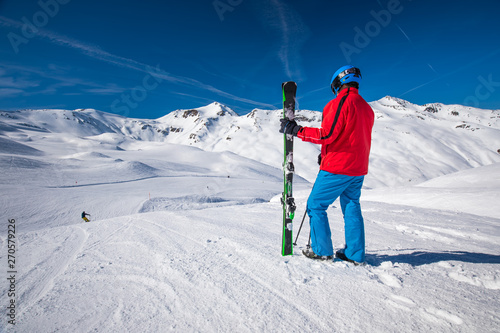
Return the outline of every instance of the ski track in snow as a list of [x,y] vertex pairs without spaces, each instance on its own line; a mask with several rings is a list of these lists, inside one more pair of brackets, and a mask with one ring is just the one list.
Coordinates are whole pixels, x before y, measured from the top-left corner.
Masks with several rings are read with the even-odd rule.
[[[223,249],[217,250],[216,254],[220,252],[231,254],[226,256],[217,256],[215,262],[210,253],[209,255],[201,255],[198,259],[204,262],[203,266],[215,265],[217,261],[224,261],[223,267],[224,271],[217,274],[245,277],[247,288],[254,290],[251,294],[260,295],[265,294],[268,299],[265,301],[272,303],[276,307],[285,309],[288,303],[286,299],[277,293],[276,290],[263,280],[259,278],[255,268],[253,268],[247,263],[252,254],[250,251],[243,251],[239,245],[229,240],[222,241],[220,239],[216,241],[208,240],[206,242],[200,241],[188,236],[179,233],[153,221],[144,220],[180,237],[194,243],[198,246],[203,249],[210,247],[218,246],[218,244],[224,243]],[[293,304],[291,311],[300,314],[307,322],[311,318],[315,319],[314,321],[320,322],[319,318],[311,311],[299,304]],[[227,298],[232,303],[237,304],[240,298],[238,295],[228,296],[222,292],[218,297]],[[242,310],[240,304],[238,313],[232,313],[236,316],[247,312]],[[197,283],[191,287],[196,289]],[[231,283],[238,284],[237,280]],[[249,295],[243,295],[246,299]],[[224,286],[224,290],[229,286]],[[325,326],[320,329],[326,329]],[[237,290],[241,293],[243,291]],[[212,288],[217,286],[213,285]],[[209,278],[213,276],[209,275]]]
[[[72,231],[68,234],[64,232],[51,240],[58,242],[60,238],[63,238],[53,251],[50,257],[46,258],[28,271],[20,276],[20,284],[29,287],[22,291],[19,297],[19,302],[23,303],[23,307],[19,313],[20,317],[54,288],[55,282],[59,276],[63,273],[74,260],[76,256],[83,247],[88,237],[87,232],[83,229],[78,227],[69,229],[63,231]],[[43,267],[43,273],[38,272],[39,267]]]
[[[22,306],[19,316],[20,327],[27,331],[47,332],[58,331],[177,331],[308,331],[312,332],[345,331],[399,332],[410,329],[423,332],[434,330],[445,332],[470,331],[489,323],[485,331],[493,331],[500,323],[497,313],[500,275],[500,256],[480,252],[484,245],[462,232],[451,232],[467,222],[467,218],[458,218],[455,225],[436,229],[426,228],[430,217],[442,219],[448,212],[416,209],[366,202],[365,220],[369,243],[366,266],[356,267],[344,262],[316,262],[300,256],[300,244],[292,257],[281,257],[275,244],[279,244],[279,232],[269,220],[280,219],[279,204],[269,203],[238,206],[239,214],[226,207],[183,211],[146,213],[72,226],[29,232],[23,235],[24,250],[30,253],[50,239],[53,243],[46,253],[33,259],[29,270],[20,277],[19,286],[33,286],[22,291],[19,301]],[[338,208],[329,210],[336,245],[342,243]],[[411,228],[401,228],[400,219],[408,219],[408,214],[413,216]],[[468,242],[469,255],[461,253],[462,242]],[[494,219],[474,217],[486,225],[493,223]],[[455,302],[461,298],[467,299],[466,308]],[[308,231],[306,226],[299,242],[305,240]],[[475,309],[489,303],[479,314]]]

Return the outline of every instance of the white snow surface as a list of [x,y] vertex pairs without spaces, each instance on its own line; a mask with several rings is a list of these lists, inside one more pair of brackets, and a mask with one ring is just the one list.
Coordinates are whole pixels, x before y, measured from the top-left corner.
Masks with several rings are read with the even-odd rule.
[[[500,162],[500,111],[438,104],[420,106],[388,96],[371,104],[376,113],[370,170],[362,197],[367,243],[367,265],[357,266],[338,261],[318,262],[300,255],[307,242],[309,227],[306,219],[293,256],[281,257],[282,136],[278,132],[280,111],[255,110],[241,117],[219,103],[192,110],[178,110],[156,120],[133,119],[92,110],[32,110],[0,112],[0,201],[2,205],[0,244],[0,302],[4,313],[0,320],[0,332],[413,332],[500,332]],[[297,205],[294,230],[295,238],[316,173],[317,146],[296,141],[294,194]],[[7,220],[15,218],[15,296],[10,295]],[[335,248],[341,248],[344,244],[342,215],[337,201],[328,210]],[[298,110],[296,119],[301,125],[320,126],[321,112]],[[16,301],[16,325],[9,324],[6,309],[11,299]],[[91,223],[84,223],[79,216],[83,210],[91,214]]]

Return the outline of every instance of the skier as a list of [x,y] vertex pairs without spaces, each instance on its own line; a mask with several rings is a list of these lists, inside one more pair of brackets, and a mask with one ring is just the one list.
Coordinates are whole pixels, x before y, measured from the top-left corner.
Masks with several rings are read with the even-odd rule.
[[87,214],[84,210],[81,215],[82,219],[86,222],[90,222],[89,219],[85,216],[92,216],[89,214]]
[[333,248],[330,228],[326,211],[328,207],[339,197],[342,211],[344,218],[346,247],[335,253],[337,258],[357,264],[365,263],[365,243],[364,224],[359,201],[364,177],[367,173],[371,143],[371,133],[374,121],[374,112],[367,102],[358,93],[361,74],[359,69],[350,65],[339,68],[332,77],[331,88],[336,97],[324,107],[321,128],[303,127],[299,125],[293,120],[282,119],[280,132],[296,136],[303,141],[321,144],[321,155],[319,156],[320,170],[307,202],[307,213],[310,218],[311,248],[303,249],[303,253],[307,258],[326,260],[333,258]]

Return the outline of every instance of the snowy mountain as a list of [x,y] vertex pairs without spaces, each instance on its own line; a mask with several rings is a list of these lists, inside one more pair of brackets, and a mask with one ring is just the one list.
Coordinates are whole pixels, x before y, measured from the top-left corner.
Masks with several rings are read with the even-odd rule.
[[[386,97],[371,104],[376,113],[376,119],[374,129],[373,153],[370,163],[372,176],[378,181],[383,180],[381,185],[403,185],[410,182],[414,184],[457,171],[491,164],[499,161],[500,133],[500,110],[483,110],[457,105],[429,104],[421,106],[412,104],[406,101],[390,97]],[[379,173],[383,170],[389,173],[395,178],[391,181],[386,179]]]
[[[103,144],[113,144],[130,139],[188,145],[215,152],[229,151],[280,169],[282,158],[282,148],[281,135],[277,132],[281,110],[262,110],[256,109],[245,115],[239,116],[226,106],[215,102],[202,108],[173,111],[165,116],[155,120],[127,118],[94,110],[31,110],[12,112],[0,112],[0,132],[21,144],[26,140],[35,140],[61,134],[68,140],[94,140]],[[386,97],[371,103],[376,114],[369,176],[366,181],[366,186],[373,187],[415,184],[458,171],[500,162],[500,110],[485,110],[457,105],[429,104],[421,106],[393,97]],[[319,146],[296,141],[295,165],[297,174],[310,181],[314,181],[317,171],[316,159],[319,152]],[[321,113],[316,111],[298,110],[297,121],[304,126],[319,127],[321,122]],[[24,130],[29,130],[31,134],[22,134]]]
[[[231,332],[498,332],[500,328],[500,207],[497,202],[500,195],[500,111],[439,104],[417,105],[388,96],[371,104],[376,113],[370,170],[361,199],[367,237],[367,265],[355,267],[343,262],[315,262],[299,254],[308,239],[309,225],[305,222],[293,256],[281,257],[282,135],[278,133],[280,110],[254,110],[242,117],[217,102],[198,109],[178,110],[156,120],[133,119],[89,109],[0,111],[0,200],[4,225],[0,234],[0,261],[6,264],[0,272],[0,305],[8,312],[0,321],[0,332]],[[295,238],[316,171],[317,146],[297,141],[295,156],[297,174],[293,185],[297,209],[294,226]],[[336,201],[328,211],[335,248],[341,248],[344,244],[342,214]],[[321,112],[298,110],[297,119],[301,125],[320,126]],[[91,214],[89,224],[79,218],[83,210]]]

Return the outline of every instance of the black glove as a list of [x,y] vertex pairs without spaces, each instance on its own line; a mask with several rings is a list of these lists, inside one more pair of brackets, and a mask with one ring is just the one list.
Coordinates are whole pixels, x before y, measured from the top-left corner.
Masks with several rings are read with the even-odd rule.
[[295,121],[296,120],[280,119],[281,125],[279,132],[281,133],[290,134],[297,137],[297,133],[302,129],[302,126],[298,125]]
[[318,165],[321,165],[322,157],[321,152],[318,156],[318,161],[317,159]]

